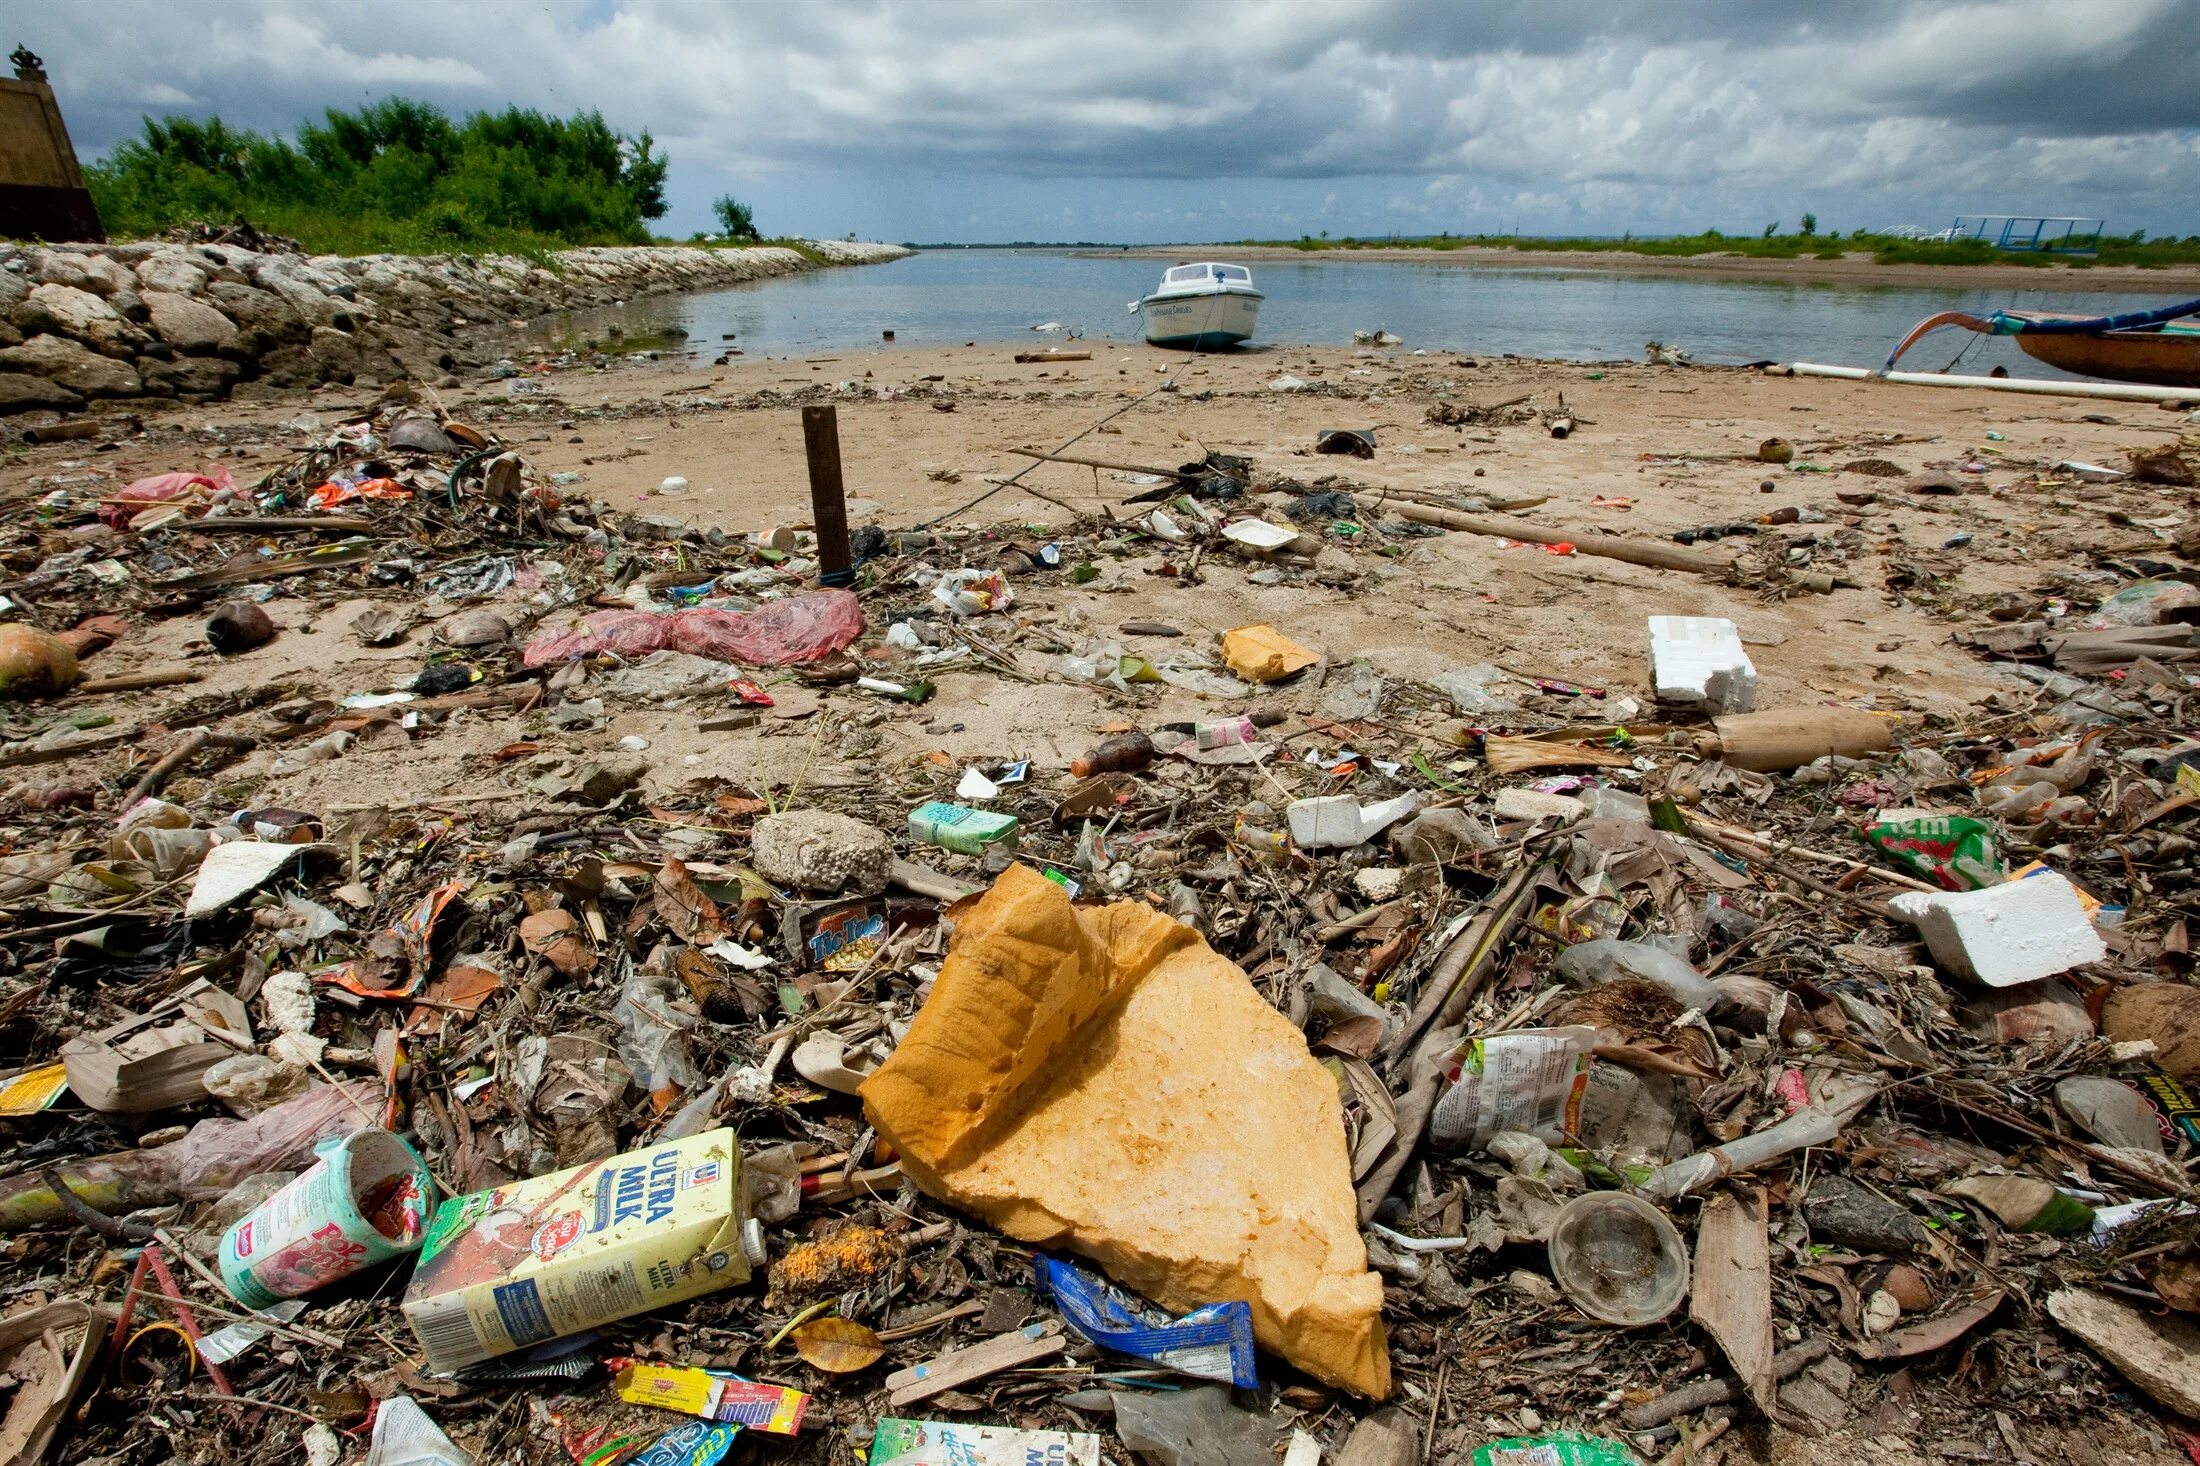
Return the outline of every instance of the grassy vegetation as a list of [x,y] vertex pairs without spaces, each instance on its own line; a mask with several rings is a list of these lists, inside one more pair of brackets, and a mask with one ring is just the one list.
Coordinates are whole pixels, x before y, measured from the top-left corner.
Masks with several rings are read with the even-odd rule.
[[298,239],[308,250],[331,253],[500,251],[538,258],[570,245],[647,243],[647,222],[664,215],[667,161],[646,131],[632,138],[614,131],[593,111],[562,119],[519,108],[453,119],[431,105],[393,98],[348,113],[332,109],[288,140],[230,127],[219,119],[145,118],[142,137],[119,145],[84,172],[109,234],[121,238],[149,235],[189,222],[239,223]]
[[1478,235],[1328,239],[1307,236],[1286,240],[1244,240],[1239,244],[1284,247],[1310,252],[1408,247],[1443,251],[1473,248],[1555,253],[1624,252],[1656,257],[1680,257],[1722,254],[1759,259],[1839,259],[1850,254],[1867,254],[1880,263],[1914,263],[1944,265],[2001,264],[2042,267],[2060,264],[2082,268],[2095,264],[2159,268],[2200,263],[2200,236],[2149,241],[2144,235],[2103,237],[2093,255],[2049,254],[2001,250],[1983,242],[1916,240],[1858,230],[1846,236],[1799,233],[1733,236],[1714,231],[1686,236],[1604,239]]

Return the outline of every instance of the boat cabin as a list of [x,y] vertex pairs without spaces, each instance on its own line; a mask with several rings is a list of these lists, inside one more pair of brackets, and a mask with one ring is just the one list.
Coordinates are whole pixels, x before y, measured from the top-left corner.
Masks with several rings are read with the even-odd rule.
[[1245,266],[1217,263],[1198,263],[1173,267],[1164,274],[1163,288],[1204,283],[1212,281],[1250,286],[1250,272]]

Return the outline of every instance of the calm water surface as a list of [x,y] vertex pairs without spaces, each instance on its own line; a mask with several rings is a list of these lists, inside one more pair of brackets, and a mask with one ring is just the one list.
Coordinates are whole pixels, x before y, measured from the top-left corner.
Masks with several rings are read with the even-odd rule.
[[[1309,259],[1253,263],[1256,282],[1266,295],[1255,347],[1351,344],[1352,331],[1387,328],[1412,348],[1578,360],[1641,359],[1645,341],[1662,340],[1706,362],[1809,361],[1876,366],[1908,327],[1938,310],[2010,307],[2105,315],[2169,303],[2170,296],[1640,277],[1571,269],[1488,269],[1432,264]],[[877,345],[890,328],[900,346],[959,345],[967,341],[1059,343],[1073,332],[1092,342],[1140,340],[1139,321],[1125,306],[1156,286],[1168,261],[1052,250],[931,251],[891,264],[825,270],[723,290],[558,317],[539,328],[545,345],[603,336],[614,326],[631,339],[676,326],[688,332],[687,348],[706,359],[732,347],[749,358],[791,356]],[[1904,357],[1903,367],[1935,371],[1964,351],[1960,370],[1983,372],[1998,364],[2019,375],[2053,376],[2006,341],[1952,331],[1936,335]],[[1185,258],[1230,258],[1227,248]],[[1030,329],[1045,322],[1065,328],[1048,334]]]

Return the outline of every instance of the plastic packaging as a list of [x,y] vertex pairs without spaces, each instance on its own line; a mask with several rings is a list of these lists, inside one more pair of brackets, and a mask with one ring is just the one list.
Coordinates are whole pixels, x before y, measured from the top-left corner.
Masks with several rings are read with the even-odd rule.
[[953,616],[959,619],[1007,609],[1014,601],[1014,595],[1005,577],[998,572],[973,569],[960,569],[944,574],[934,586],[932,598]]
[[812,661],[845,649],[863,633],[861,602],[853,592],[836,589],[806,593],[771,602],[749,613],[705,608],[666,613],[643,611],[602,611],[584,617],[578,630],[537,636],[522,652],[523,665],[533,668],[601,653],[637,658],[664,649],[750,666],[780,666]]
[[1208,1305],[1172,1321],[1165,1313],[1077,1265],[1041,1254],[1033,1254],[1034,1273],[1040,1294],[1052,1296],[1070,1328],[1101,1347],[1150,1361],[1182,1374],[1228,1383],[1242,1389],[1258,1388],[1250,1304],[1240,1300]]
[[1914,810],[1883,810],[1860,834],[1862,838],[1917,874],[1933,879],[1947,890],[1973,890],[2000,883],[2004,875],[1991,826],[1979,820],[1930,814]]
[[882,1417],[875,1428],[868,1466],[1103,1466],[1099,1438],[1090,1433],[1015,1429],[1006,1426]]
[[638,1086],[648,1093],[661,1114],[682,1094],[702,1084],[689,1045],[688,1034],[698,1020],[677,1006],[687,994],[674,976],[636,968],[627,976],[613,1011],[620,1033],[619,1053]]
[[99,519],[113,529],[125,529],[134,517],[146,509],[201,491],[200,497],[210,499],[216,494],[236,491],[234,480],[225,466],[211,464],[206,472],[175,472],[150,476],[132,482],[99,510]]
[[222,1277],[232,1296],[246,1308],[265,1308],[285,1298],[302,1296],[352,1273],[419,1248],[436,1192],[431,1176],[418,1156],[402,1138],[383,1129],[368,1129],[327,1145],[314,1165],[225,1232],[217,1255]]
[[978,855],[994,844],[1014,849],[1021,829],[1017,817],[940,802],[930,802],[911,812],[907,826],[912,840],[965,854]]
[[1688,962],[1659,947],[1637,941],[1598,939],[1571,945],[1557,959],[1558,974],[1580,989],[1631,979],[1653,983],[1686,1009],[1708,1010],[1717,999],[1717,988]]
[[1603,1322],[1629,1327],[1652,1325],[1670,1315],[1689,1294],[1690,1256],[1677,1230],[1659,1210],[1636,1197],[1621,1192],[1599,1191],[1576,1197],[1553,1220],[1547,1249],[1552,1273],[1559,1286],[1584,1313]]
[[726,1371],[684,1366],[631,1362],[618,1369],[613,1382],[621,1398],[627,1402],[680,1411],[711,1421],[731,1422],[762,1432],[790,1436],[798,1434],[811,1397],[789,1387],[756,1383]]
[[399,1395],[379,1402],[366,1466],[473,1466],[473,1458],[458,1449],[410,1396]]
[[1144,733],[1132,732],[1107,738],[1083,757],[1071,760],[1070,769],[1074,777],[1082,778],[1101,773],[1130,772],[1142,769],[1151,764],[1158,755],[1155,745]]
[[[248,1120],[203,1119],[174,1145],[60,1162],[59,1173],[85,1202],[112,1215],[183,1200],[214,1200],[246,1178],[273,1170],[297,1170],[314,1163],[318,1143],[369,1127],[384,1102],[379,1083],[356,1081],[339,1086],[323,1085]],[[40,1174],[27,1172],[0,1180],[0,1234],[55,1222],[67,1215]]]

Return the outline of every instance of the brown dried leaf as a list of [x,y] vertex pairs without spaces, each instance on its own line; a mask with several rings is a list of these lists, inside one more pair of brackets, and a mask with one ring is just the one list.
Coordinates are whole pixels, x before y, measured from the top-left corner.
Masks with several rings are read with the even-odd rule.
[[579,934],[578,923],[571,913],[561,908],[551,908],[526,917],[520,923],[519,931],[525,950],[543,958],[561,973],[568,976],[580,976],[592,971],[596,963],[596,956]]
[[884,1346],[875,1331],[853,1320],[832,1316],[812,1319],[794,1330],[792,1340],[800,1357],[812,1366],[829,1373],[852,1373],[868,1367],[883,1356]]
[[689,942],[706,946],[725,936],[726,931],[715,902],[695,885],[684,864],[676,858],[667,857],[655,879],[654,909],[659,918],[673,934]]

